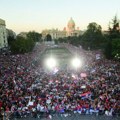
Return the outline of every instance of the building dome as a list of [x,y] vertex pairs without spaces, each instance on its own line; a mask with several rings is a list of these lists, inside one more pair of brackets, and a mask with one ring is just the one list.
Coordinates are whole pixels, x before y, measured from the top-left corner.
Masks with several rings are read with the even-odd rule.
[[75,29],[75,23],[73,19],[71,18],[68,22],[68,24],[67,25],[69,29]]

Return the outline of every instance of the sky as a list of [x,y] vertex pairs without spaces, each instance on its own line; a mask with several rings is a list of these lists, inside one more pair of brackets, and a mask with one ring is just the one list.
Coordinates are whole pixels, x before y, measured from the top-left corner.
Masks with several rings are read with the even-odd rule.
[[17,33],[24,32],[32,31],[33,30],[37,32],[41,32],[42,30],[47,29],[57,28],[61,30],[65,27],[67,27],[67,24],[70,18],[72,17],[75,22],[77,28],[78,26],[80,30],[86,30],[89,23],[91,22],[95,22],[101,26],[103,30],[107,30],[108,28],[109,21],[111,21],[116,14],[119,19],[120,17],[120,0],[0,0],[0,18],[5,20],[6,22],[6,26],[8,29],[12,29],[13,31]]

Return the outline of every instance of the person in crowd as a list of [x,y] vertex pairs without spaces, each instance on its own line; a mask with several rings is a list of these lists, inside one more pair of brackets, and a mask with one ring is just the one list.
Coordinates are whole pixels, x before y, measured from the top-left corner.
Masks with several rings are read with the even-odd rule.
[[[7,113],[12,112],[17,117],[27,117],[25,116],[30,115],[33,117],[45,115],[51,119],[53,114],[60,114],[66,117],[72,112],[74,113],[85,114],[85,115],[90,114],[102,115],[104,114],[108,116],[120,115],[120,62],[104,59],[99,59],[99,60],[95,58],[96,53],[92,52],[87,53],[87,51],[81,49],[77,51],[84,60],[85,65],[79,70],[75,73],[76,72],[63,71],[59,70],[56,74],[46,73],[39,62],[39,54],[43,51],[41,50],[47,48],[43,45],[36,47],[32,53],[27,53],[23,55],[0,55],[0,112],[4,111]],[[69,44],[63,44],[67,49],[73,53],[77,50],[75,48]],[[85,76],[81,76],[81,72],[85,74]]]

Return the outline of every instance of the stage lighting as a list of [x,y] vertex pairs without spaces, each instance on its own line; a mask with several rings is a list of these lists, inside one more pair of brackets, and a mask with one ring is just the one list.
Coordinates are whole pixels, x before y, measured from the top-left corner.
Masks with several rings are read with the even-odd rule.
[[55,59],[51,57],[52,58],[48,58],[46,61],[46,66],[51,69],[53,69],[56,65],[56,60]]
[[77,58],[72,59],[72,65],[74,68],[78,68],[81,67],[82,63],[80,59],[76,57]]

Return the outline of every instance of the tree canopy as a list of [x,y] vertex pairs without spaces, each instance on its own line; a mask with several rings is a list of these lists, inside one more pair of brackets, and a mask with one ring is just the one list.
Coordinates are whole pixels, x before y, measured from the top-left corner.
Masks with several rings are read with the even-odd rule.
[[99,48],[103,38],[102,30],[101,26],[94,22],[90,23],[89,22],[89,26],[88,24],[87,29],[85,33],[83,34],[82,39],[85,43],[84,45],[83,43],[83,47],[90,47],[90,49],[94,49]]
[[11,51],[14,53],[24,53],[32,51],[33,47],[34,47],[35,43],[32,39],[20,37],[21,36],[17,36],[16,40],[13,42],[12,41],[11,47]]
[[34,31],[31,31],[27,33],[27,38],[31,39],[36,42],[38,42],[42,41],[42,34],[39,33]]
[[109,26],[109,32],[108,39],[105,49],[105,54],[108,59],[114,59],[117,54],[117,58],[118,57],[120,56],[120,34],[119,21],[116,15],[112,20],[111,24]]
[[109,23],[109,34],[111,39],[114,39],[120,37],[120,32],[119,25],[119,21],[116,15],[112,20],[113,21]]
[[52,41],[52,38],[50,34],[47,34],[46,39],[46,41]]

